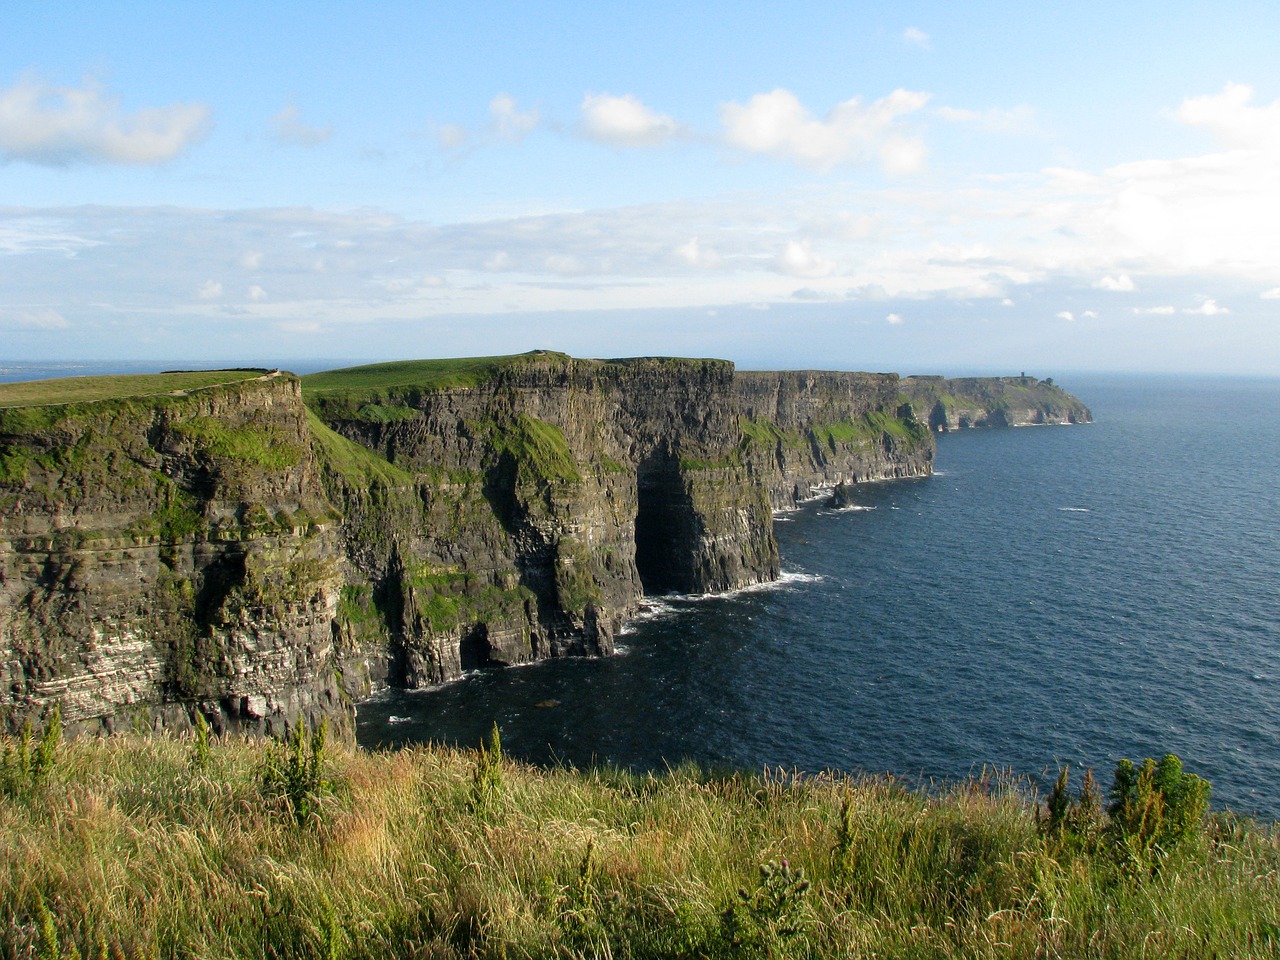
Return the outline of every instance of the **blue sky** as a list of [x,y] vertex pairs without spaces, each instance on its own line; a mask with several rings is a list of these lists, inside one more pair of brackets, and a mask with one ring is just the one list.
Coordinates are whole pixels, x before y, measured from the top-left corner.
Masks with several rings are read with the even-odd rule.
[[1280,375],[1280,7],[1273,3],[704,3],[650,3],[625,11],[598,4],[17,2],[0,13],[0,357],[262,362],[304,358],[369,359],[509,353],[548,346],[582,356],[685,354],[723,356],[745,365],[934,371],[1160,370]]

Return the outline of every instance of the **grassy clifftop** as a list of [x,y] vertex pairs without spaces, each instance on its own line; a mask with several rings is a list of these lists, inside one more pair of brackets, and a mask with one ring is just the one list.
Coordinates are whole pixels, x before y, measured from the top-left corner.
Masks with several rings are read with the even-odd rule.
[[1053,816],[1016,784],[984,779],[924,793],[889,781],[778,774],[711,776],[689,767],[661,776],[537,769],[509,762],[494,744],[480,753],[434,748],[368,753],[300,738],[292,743],[117,738],[69,743],[34,757],[20,777],[12,740],[0,790],[0,957],[584,957],[645,958],[912,957],[1275,957],[1280,941],[1280,836],[1275,829],[1217,814],[1180,845],[1133,869],[1115,847],[1045,826]]
[[200,371],[179,371],[156,374],[137,374],[63,378],[0,384],[0,408],[41,405],[81,403],[183,393],[212,386],[236,383],[269,375],[267,369],[248,369]]
[[312,396],[350,391],[369,393],[383,391],[395,392],[397,388],[439,389],[473,386],[487,381],[503,369],[537,357],[562,355],[536,351],[530,354],[483,357],[397,361],[330,370],[307,375],[301,378],[307,395]]

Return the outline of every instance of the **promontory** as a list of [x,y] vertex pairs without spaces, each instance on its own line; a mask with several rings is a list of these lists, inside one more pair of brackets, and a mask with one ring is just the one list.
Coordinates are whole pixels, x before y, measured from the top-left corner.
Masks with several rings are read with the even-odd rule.
[[725,591],[779,576],[773,514],[843,484],[930,475],[938,431],[976,426],[1087,422],[1090,411],[1051,382],[1025,376],[955,380],[873,373],[736,371],[729,361],[667,358],[584,360],[541,350],[520,356],[386,363],[307,375],[252,368],[0,384],[0,716],[8,729],[39,720],[56,705],[70,731],[184,729],[202,715],[215,729],[270,733],[321,716],[349,724],[354,703],[382,685],[418,687],[456,678],[469,669],[572,655],[608,655],[619,627],[649,593]]

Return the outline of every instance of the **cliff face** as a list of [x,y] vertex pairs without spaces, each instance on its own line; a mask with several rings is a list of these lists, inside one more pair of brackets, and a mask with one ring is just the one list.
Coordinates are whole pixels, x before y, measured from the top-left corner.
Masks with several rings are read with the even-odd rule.
[[1022,375],[1017,377],[977,378],[908,377],[901,380],[902,392],[914,416],[927,423],[931,430],[941,432],[968,428],[1087,423],[1092,421],[1091,413],[1085,405],[1053,383],[1052,379],[1042,380]]
[[89,402],[18,406],[0,391],[0,722],[13,728],[59,704],[70,730],[184,727],[202,713],[219,728],[269,733],[321,715],[350,721],[350,704],[383,684],[416,687],[454,678],[471,669],[569,655],[608,655],[618,628],[648,593],[721,591],[776,578],[780,569],[771,513],[838,484],[931,473],[934,424],[1039,422],[1086,415],[1041,385],[820,372],[736,373],[727,361],[650,358],[593,362],[542,352],[516,357],[377,365],[298,378],[278,373],[232,374],[216,385],[164,381],[141,397],[128,386]]
[[339,714],[343,695],[335,680],[332,624],[341,582],[336,514],[321,493],[296,378],[270,376],[176,395],[0,410],[0,701],[12,726],[58,702],[70,731],[187,724],[198,707],[222,726],[263,731],[307,715]]
[[603,363],[540,353],[500,366],[478,384],[358,386],[326,374],[308,401],[327,428],[381,456],[404,476],[374,487],[330,470],[329,493],[347,517],[343,530],[351,566],[349,623],[382,621],[394,652],[390,680],[411,686],[454,678],[467,669],[572,654],[610,654],[615,632],[646,592],[707,592],[724,590],[777,577],[778,559],[767,498],[738,456],[739,434],[731,365],[720,361],[647,359]]
[[898,375],[807,371],[765,372],[738,372],[735,387],[744,440],[744,455],[752,476],[765,486],[775,509],[785,509],[837,485],[884,479],[925,476],[931,473],[935,446],[930,431],[902,404]]

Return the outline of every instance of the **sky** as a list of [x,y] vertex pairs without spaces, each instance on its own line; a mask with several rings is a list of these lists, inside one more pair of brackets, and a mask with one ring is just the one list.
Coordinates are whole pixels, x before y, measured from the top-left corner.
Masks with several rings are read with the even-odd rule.
[[487,3],[84,2],[8,0],[0,14],[0,358],[262,363],[491,355],[552,348],[578,356],[688,355],[725,357],[749,368],[875,369],[906,373],[1136,371],[1280,376],[1280,3],[807,2]]

